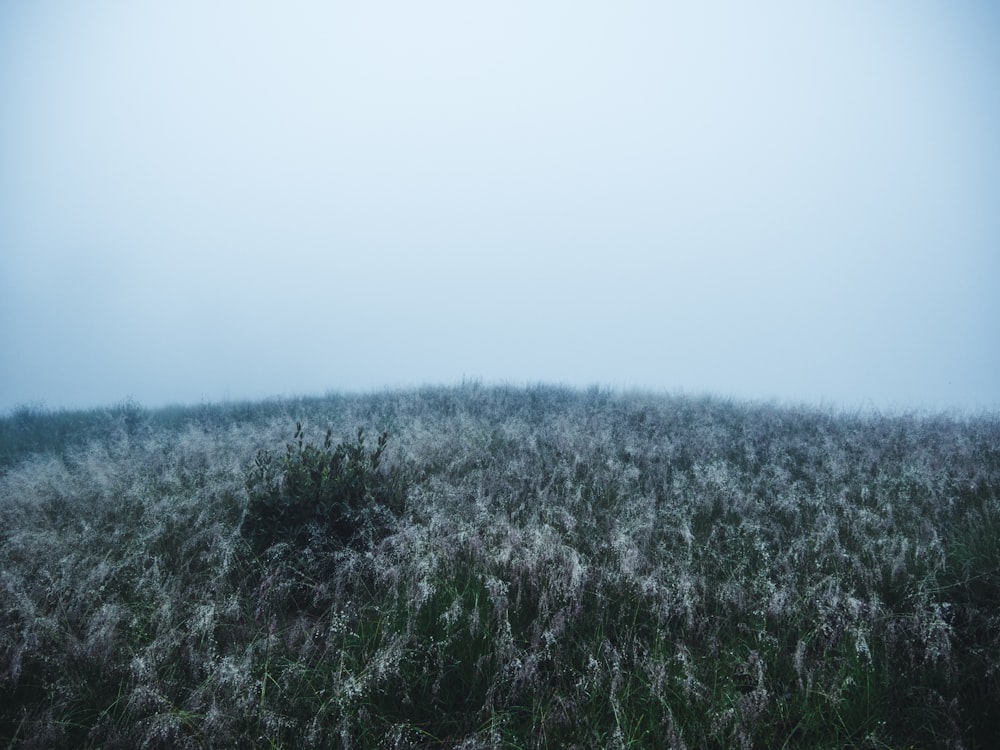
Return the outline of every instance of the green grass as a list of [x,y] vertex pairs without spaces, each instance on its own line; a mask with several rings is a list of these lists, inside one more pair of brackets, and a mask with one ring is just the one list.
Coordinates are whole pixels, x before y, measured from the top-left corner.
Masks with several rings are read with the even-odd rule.
[[[1000,422],[996,416],[854,415],[724,401],[558,388],[490,388],[468,384],[384,394],[148,411],[133,404],[83,413],[22,410],[0,420],[0,746],[29,748],[328,747],[987,748],[1000,733],[995,708],[1000,702]],[[392,500],[376,535],[336,537],[329,515],[300,505],[294,487],[310,489],[324,508]],[[269,533],[254,502],[261,487],[295,513],[289,533]],[[364,467],[363,490],[346,501],[338,471]],[[264,486],[252,481],[262,451],[287,457],[270,465]],[[356,452],[355,464],[340,464],[326,430]],[[389,435],[368,454],[357,428]],[[298,420],[303,441],[286,449]]]

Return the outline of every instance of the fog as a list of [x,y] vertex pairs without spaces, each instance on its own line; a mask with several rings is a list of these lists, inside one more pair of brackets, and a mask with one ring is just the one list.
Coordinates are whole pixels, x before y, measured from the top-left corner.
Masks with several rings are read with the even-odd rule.
[[0,3],[0,411],[37,402],[52,408],[105,405],[132,398],[147,406],[481,381],[591,385],[876,409],[1000,409],[1000,12],[987,0],[760,2],[555,1],[174,2]]

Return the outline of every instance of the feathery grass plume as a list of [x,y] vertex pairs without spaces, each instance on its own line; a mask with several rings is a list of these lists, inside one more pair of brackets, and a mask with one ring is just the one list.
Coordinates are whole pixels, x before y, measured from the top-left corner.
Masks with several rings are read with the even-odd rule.
[[[1000,612],[1000,419],[846,414],[719,400],[540,386],[522,389],[466,383],[459,387],[187,408],[22,415],[20,433],[2,420],[4,460],[0,484],[0,745],[31,748],[204,747],[988,747],[997,734]],[[358,423],[392,435],[369,444]],[[305,424],[328,424],[329,434],[310,440]],[[301,425],[287,445],[287,424]]]

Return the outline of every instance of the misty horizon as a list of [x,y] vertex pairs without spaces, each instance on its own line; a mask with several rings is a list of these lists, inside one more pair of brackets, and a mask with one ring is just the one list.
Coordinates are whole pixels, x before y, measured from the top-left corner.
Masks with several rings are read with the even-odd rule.
[[357,6],[300,1],[285,5],[182,2],[163,7],[110,0],[69,8],[46,0],[0,11],[0,414],[22,405],[85,409],[133,399],[144,407],[363,392],[461,383],[594,386],[866,410],[1000,410],[1000,86],[1000,12],[984,2],[795,3],[615,4],[520,3],[485,8],[444,0],[417,5],[384,0]]

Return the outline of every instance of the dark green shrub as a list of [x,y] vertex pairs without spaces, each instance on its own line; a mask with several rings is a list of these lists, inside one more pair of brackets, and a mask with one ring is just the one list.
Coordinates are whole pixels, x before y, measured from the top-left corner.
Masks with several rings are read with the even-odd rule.
[[345,441],[334,447],[329,429],[320,448],[305,441],[301,423],[297,423],[293,442],[287,445],[285,455],[277,459],[268,451],[260,451],[247,472],[246,483],[249,500],[241,531],[259,553],[278,543],[286,543],[299,547],[309,546],[348,545],[359,547],[370,545],[387,535],[402,509],[405,498],[405,483],[399,470],[383,470],[381,463],[388,439],[388,433],[380,434],[376,448],[366,449],[363,427],[358,429],[355,442]]

